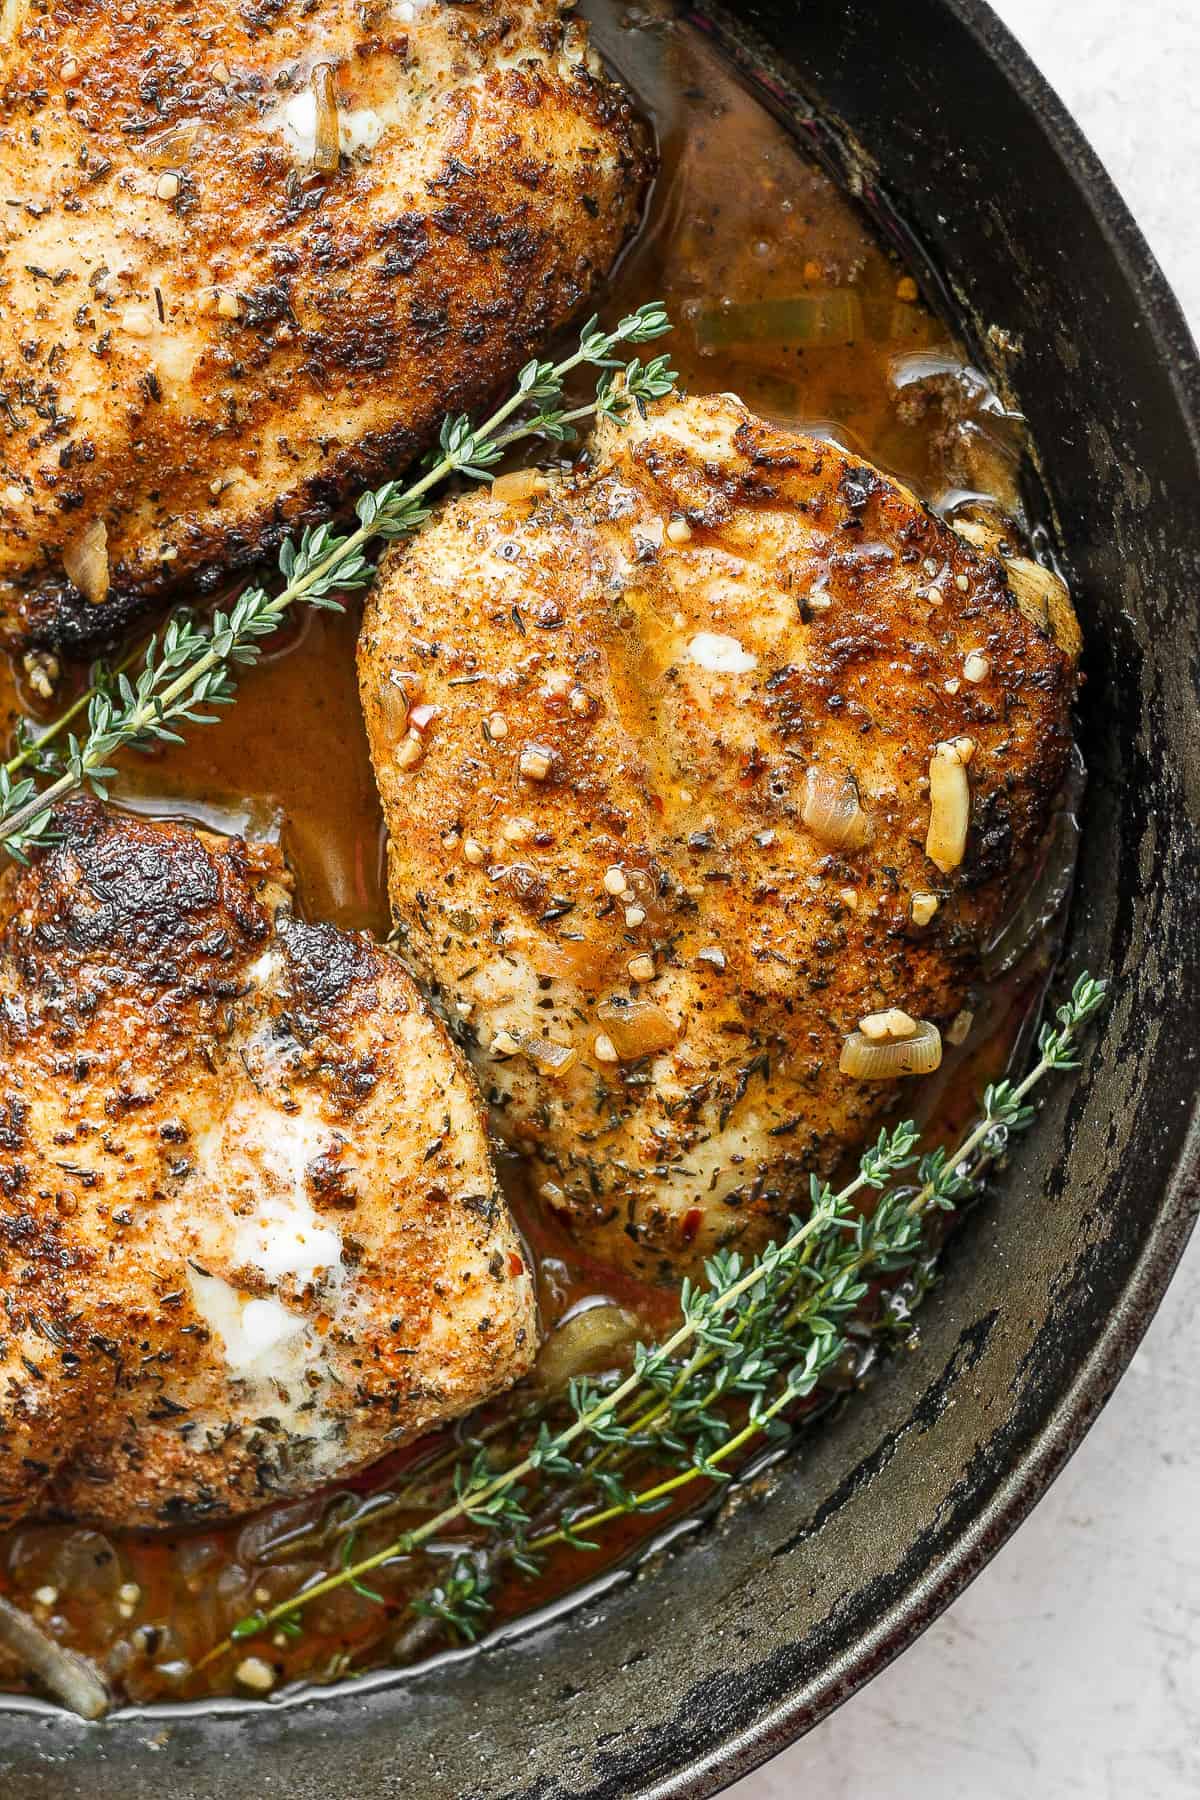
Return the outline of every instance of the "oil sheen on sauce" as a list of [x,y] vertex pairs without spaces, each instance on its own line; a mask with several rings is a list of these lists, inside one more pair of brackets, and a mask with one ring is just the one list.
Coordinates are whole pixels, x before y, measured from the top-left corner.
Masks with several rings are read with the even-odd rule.
[[[909,272],[880,246],[866,218],[729,69],[710,39],[660,8],[589,5],[597,45],[628,83],[657,130],[662,160],[646,223],[598,305],[607,318],[657,296],[676,322],[669,351],[688,388],[734,392],[773,421],[831,437],[895,474],[945,515],[981,497],[1020,521],[1014,484],[1020,456],[1019,427],[944,325],[925,305]],[[355,687],[355,617],[317,613],[280,632],[221,723],[192,731],[187,744],[125,762],[113,796],[128,807],[281,841],[308,916],[387,935],[382,828]],[[329,1565],[329,1553],[302,1542],[304,1533],[329,1505],[328,1495],[274,1509],[222,1528],[148,1537],[107,1535],[62,1525],[31,1525],[0,1538],[0,1590],[11,1593],[66,1645],[95,1657],[118,1692],[139,1703],[231,1691],[235,1659],[226,1658],[198,1677],[192,1665],[239,1617],[292,1593]],[[251,1648],[274,1664],[279,1680],[320,1679],[420,1655],[432,1639],[394,1604],[383,1607],[346,1587],[308,1609],[304,1639],[257,1640]],[[977,1082],[1004,1063],[1053,950],[1045,929],[1029,931],[973,1003],[974,1024],[964,1052],[922,1099],[946,1134],[966,1119]],[[636,1311],[647,1329],[661,1329],[672,1311],[671,1296],[645,1294],[579,1258],[525,1203],[516,1168],[506,1178],[538,1264],[544,1326],[604,1296]],[[607,1541],[603,1558],[567,1553],[536,1582],[510,1582],[499,1598],[501,1618],[547,1603],[635,1549],[637,1536],[662,1532],[661,1515]],[[429,1452],[427,1444],[343,1487],[347,1508]],[[1056,887],[1070,878],[1070,813],[1064,814]],[[5,710],[29,709],[19,673],[9,676]],[[399,1602],[413,1570],[381,1577],[389,1602]],[[20,1672],[0,1654],[0,1683],[20,1689]],[[364,1524],[357,1551],[388,1541]]]

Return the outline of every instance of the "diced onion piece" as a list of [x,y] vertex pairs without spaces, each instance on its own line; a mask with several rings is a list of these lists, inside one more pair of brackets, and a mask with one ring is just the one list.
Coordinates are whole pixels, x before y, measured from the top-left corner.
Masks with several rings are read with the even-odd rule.
[[993,519],[968,518],[955,521],[953,527],[956,534],[980,553],[986,555],[998,554],[998,546],[1003,540],[1002,530],[998,522]]
[[1047,602],[1047,585],[1058,578],[1030,558],[1012,558],[1006,562],[1006,572],[1009,585],[1023,613],[1044,630],[1049,630],[1049,612]]
[[312,168],[321,173],[337,172],[340,160],[340,131],[333,69],[330,64],[322,63],[314,67],[311,77],[311,85],[315,101],[314,146],[312,156]]
[[571,1380],[586,1373],[597,1374],[621,1365],[638,1333],[637,1321],[631,1313],[613,1302],[585,1307],[566,1316],[550,1334],[539,1353],[536,1366],[536,1377],[540,1386],[549,1393],[563,1392]]
[[867,819],[860,804],[857,788],[852,778],[811,764],[806,772],[802,819],[806,828],[824,844],[834,849],[857,850],[866,842]]
[[538,469],[511,470],[495,478],[491,490],[494,497],[508,507],[520,507],[529,505],[538,495],[547,491],[549,484],[546,478]]
[[207,128],[202,120],[193,118],[181,121],[142,141],[140,153],[149,169],[177,171],[186,164]]
[[531,960],[538,974],[543,977],[573,979],[591,985],[599,981],[606,965],[612,958],[612,948],[585,938],[553,940],[546,938],[537,942],[530,951]]
[[408,728],[410,705],[410,697],[403,680],[396,671],[392,671],[380,687],[378,697],[380,710],[387,724],[396,731],[403,732]]
[[99,605],[106,601],[110,585],[110,571],[107,545],[108,539],[107,526],[103,520],[92,520],[84,529],[63,546],[63,566],[69,579],[90,604]]
[[847,286],[824,291],[732,305],[699,316],[694,327],[702,349],[728,349],[734,346],[785,343],[790,347],[819,343],[849,345],[862,340],[865,332],[863,301],[856,289]]
[[1074,659],[1078,657],[1082,648],[1081,632],[1066,583],[1053,571],[1031,559],[1012,558],[1005,561],[1005,569],[1009,587],[1023,614],[1053,637],[1061,649]]
[[942,1041],[937,1027],[928,1021],[918,1021],[913,1035],[903,1039],[874,1041],[859,1030],[853,1031],[843,1044],[839,1065],[840,1072],[859,1080],[893,1080],[908,1076],[926,1075],[938,1069],[942,1059]]
[[964,1043],[969,1035],[974,1021],[974,1015],[973,1011],[963,1008],[956,1014],[946,1032],[946,1040],[952,1045],[957,1047]]
[[930,818],[926,843],[926,854],[942,873],[949,873],[961,864],[965,851],[970,815],[970,789],[965,765],[956,743],[942,743],[937,746],[929,765],[930,799]]
[[565,1075],[578,1059],[578,1051],[570,1045],[559,1043],[548,1038],[513,1030],[503,1029],[494,1034],[488,1047],[490,1054],[506,1058],[523,1055],[549,1076]]
[[1064,652],[1074,660],[1082,651],[1082,637],[1067,585],[1056,573],[1030,558],[1006,555],[1003,548],[1010,540],[1001,522],[992,515],[954,522],[954,531],[982,555],[997,555],[1003,563],[1009,588],[1021,611],[1036,627],[1052,636]]
[[654,878],[649,871],[639,867],[627,866],[624,871],[626,890],[633,895],[636,902],[648,910],[655,908],[657,901],[657,886]]
[[637,999],[613,999],[600,1002],[597,1008],[597,1017],[621,1061],[631,1061],[666,1051],[676,1043],[680,1035],[679,1026],[663,1007],[652,1001]]
[[87,1720],[98,1720],[109,1710],[110,1699],[106,1685],[93,1665],[82,1657],[64,1648],[25,1613],[5,1599],[0,1598],[0,1645],[15,1655],[21,1668],[34,1676],[70,1711]]
[[578,1051],[571,1046],[562,1044],[546,1038],[522,1035],[519,1042],[527,1058],[546,1074],[557,1077],[565,1075],[578,1059]]

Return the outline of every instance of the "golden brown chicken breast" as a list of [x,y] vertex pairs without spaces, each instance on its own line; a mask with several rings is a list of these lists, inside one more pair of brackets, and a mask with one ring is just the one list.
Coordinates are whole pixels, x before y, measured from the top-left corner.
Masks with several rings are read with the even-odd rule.
[[360,644],[360,688],[390,836],[390,893],[407,954],[435,982],[485,1081],[499,1130],[533,1158],[541,1196],[592,1248],[647,1275],[667,1274],[729,1239],[760,1240],[806,1201],[808,1173],[824,1173],[876,1124],[901,1072],[936,1061],[939,1037],[1037,849],[1068,758],[1076,640],[1065,589],[1046,572],[980,555],[882,474],[831,445],[772,429],[729,396],[667,402],[625,427],[605,427],[576,478],[473,494],[446,505],[418,539],[391,553],[368,608]]
[[644,144],[621,93],[604,78],[583,28],[557,0],[287,0],[265,6],[125,7],[116,0],[74,0],[57,8],[10,0],[0,10],[0,486],[0,631],[77,643],[109,633],[135,605],[222,577],[264,555],[295,522],[323,515],[354,487],[375,482],[428,445],[446,411],[478,405],[573,310],[615,258],[638,209],[646,167]]
[[479,1100],[464,1064],[396,959],[367,940],[293,917],[285,873],[275,850],[122,817],[89,801],[59,814],[63,842],[0,891],[0,1522],[45,1509],[118,1526],[148,1526],[235,1513],[356,1469],[505,1387],[526,1371],[536,1346],[531,1279],[492,1171]]

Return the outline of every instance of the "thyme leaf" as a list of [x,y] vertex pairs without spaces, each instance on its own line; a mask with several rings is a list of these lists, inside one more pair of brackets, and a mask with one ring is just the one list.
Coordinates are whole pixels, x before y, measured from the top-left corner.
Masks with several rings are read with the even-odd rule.
[[[443,1505],[430,1516],[365,1557],[344,1549],[338,1569],[270,1609],[246,1617],[197,1664],[201,1670],[239,1642],[301,1612],[309,1601],[362,1578],[469,1524],[480,1534],[481,1549],[457,1555],[450,1576],[407,1604],[410,1612],[439,1621],[470,1642],[489,1614],[492,1571],[504,1562],[534,1576],[554,1546],[594,1551],[612,1521],[664,1507],[695,1482],[726,1484],[755,1444],[788,1437],[795,1411],[852,1350],[862,1304],[871,1284],[893,1272],[905,1272],[907,1295],[884,1313],[884,1329],[906,1334],[907,1316],[931,1284],[933,1262],[922,1229],[929,1214],[954,1208],[977,1189],[985,1172],[1036,1116],[1028,1099],[1049,1074],[1077,1067],[1080,1036],[1106,1000],[1106,984],[1083,974],[1039,1035],[1037,1060],[1022,1080],[994,1083],[985,1090],[980,1117],[952,1152],[920,1152],[918,1132],[910,1121],[884,1131],[862,1154],[857,1175],[838,1191],[813,1179],[807,1218],[793,1218],[789,1234],[746,1263],[738,1252],[720,1252],[707,1261],[703,1283],[682,1283],[680,1323],[662,1342],[637,1344],[629,1373],[603,1381],[573,1379],[562,1402],[538,1419],[515,1456],[499,1461],[495,1442],[478,1439],[448,1465]],[[404,1506],[404,1497],[371,1513],[372,1525]],[[865,1191],[879,1195],[869,1212],[860,1203]]]
[[451,1575],[423,1596],[413,1601],[410,1610],[421,1617],[439,1621],[468,1643],[476,1641],[491,1611],[490,1590],[492,1583],[489,1569],[479,1560],[461,1552],[454,1560]]

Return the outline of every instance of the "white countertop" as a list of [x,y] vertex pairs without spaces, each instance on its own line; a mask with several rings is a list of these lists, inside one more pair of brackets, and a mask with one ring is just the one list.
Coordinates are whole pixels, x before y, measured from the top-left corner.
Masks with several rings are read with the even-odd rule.
[[[1197,1800],[1200,1781],[1200,1241],[1193,1245],[1133,1365],[1084,1445],[1033,1515],[971,1588],[914,1647],[800,1744],[730,1791],[735,1800],[1038,1800]],[[1200,0],[991,0],[1067,101],[1120,186],[1200,334]]]

